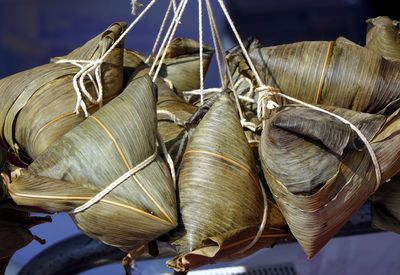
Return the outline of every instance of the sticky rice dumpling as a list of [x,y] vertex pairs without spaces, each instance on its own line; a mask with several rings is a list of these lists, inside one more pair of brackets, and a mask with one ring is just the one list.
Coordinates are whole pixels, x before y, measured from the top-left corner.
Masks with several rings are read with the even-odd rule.
[[236,259],[250,254],[263,247],[269,247],[278,241],[287,238],[286,224],[274,201],[265,194],[259,180],[256,162],[243,130],[234,104],[228,95],[223,94],[213,105],[193,133],[183,157],[178,183],[181,218],[181,223],[173,243],[177,248],[179,256],[168,262],[169,266],[179,271],[187,271],[202,265],[219,261]]
[[[79,228],[87,234],[108,244],[126,251],[137,248],[175,228],[177,223],[176,198],[174,185],[168,168],[159,153],[156,143],[157,120],[156,111],[156,92],[154,84],[147,75],[130,82],[123,93],[65,135],[57,142],[49,147],[27,168],[16,172],[12,181],[8,186],[9,192],[15,202],[20,205],[34,206],[49,212],[69,212]],[[117,181],[121,181],[89,207],[84,207],[88,201]]]
[[371,19],[367,19],[368,29],[366,40],[366,48],[372,50],[388,59],[396,60],[400,60],[400,22],[392,19],[386,16],[382,16]]
[[[79,72],[80,68],[72,64],[62,64],[50,63],[5,78],[0,81],[0,136],[14,151],[26,153],[30,158],[35,159],[51,144],[85,119],[83,113],[77,115],[75,112],[77,97],[72,84],[73,77]],[[123,88],[123,41],[105,58],[100,70],[104,101],[108,101],[119,94]],[[121,35],[125,28],[125,23],[114,23],[105,31],[68,55],[54,60],[64,59],[83,60],[95,60],[101,57]],[[95,99],[94,88],[88,77],[85,81],[89,92]],[[99,107],[95,104],[86,101],[89,113],[95,112]]]
[[[317,104],[340,107],[362,112],[388,114],[399,108],[400,94],[400,63],[388,60],[371,50],[362,47],[342,38],[339,38],[335,41],[323,41],[301,42],[270,47],[261,47],[257,41],[249,45],[249,53],[254,65],[264,84],[280,89],[282,93],[311,104]],[[240,49],[233,49],[227,56],[227,61],[232,72],[237,71],[244,77],[252,80],[253,84],[257,87],[254,77]],[[290,104],[286,99],[275,98],[280,105]]]
[[263,171],[272,192],[293,234],[309,257],[314,256],[338,231],[365,202],[372,193],[386,180],[399,172],[400,167],[398,163],[399,149],[395,145],[400,138],[393,130],[396,124],[391,121],[383,115],[368,114],[340,108],[323,106],[323,108],[346,119],[354,124],[366,137],[374,150],[382,177],[381,181],[377,182],[374,166],[370,155],[361,141],[349,126],[328,115],[306,107],[295,105],[287,105],[278,110],[272,117],[265,121],[260,144],[260,155]]

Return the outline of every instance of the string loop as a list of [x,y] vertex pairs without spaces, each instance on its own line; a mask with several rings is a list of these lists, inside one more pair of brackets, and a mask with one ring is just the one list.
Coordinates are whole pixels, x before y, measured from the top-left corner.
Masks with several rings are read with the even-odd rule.
[[[143,10],[137,17],[128,27],[118,38],[103,55],[103,56],[96,60],[76,60],[64,59],[56,61],[56,63],[61,64],[71,64],[76,66],[80,68],[79,72],[74,76],[73,81],[73,87],[75,91],[77,98],[75,111],[78,115],[81,109],[84,113],[85,117],[88,117],[89,115],[85,101],[83,99],[84,95],[88,101],[95,104],[100,104],[103,100],[103,89],[101,75],[101,66],[106,58],[120,43],[132,29],[147,12],[154,5],[157,0],[152,0]],[[96,95],[97,99],[94,99],[88,90],[85,82],[86,78],[89,78],[95,90]],[[95,78],[90,74],[94,71]]]

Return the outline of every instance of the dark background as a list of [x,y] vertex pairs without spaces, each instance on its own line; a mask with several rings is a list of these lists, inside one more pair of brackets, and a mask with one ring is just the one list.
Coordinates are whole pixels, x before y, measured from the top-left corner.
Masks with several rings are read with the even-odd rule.
[[365,45],[366,19],[375,17],[381,15],[386,15],[395,19],[399,18],[400,12],[398,9],[399,1],[371,0],[325,0],[321,1],[315,0],[279,0],[277,1],[249,0],[247,1],[230,1],[233,12],[242,35],[247,36],[254,36],[262,41],[263,45],[271,45],[295,42],[305,40],[333,40],[339,36],[343,36],[361,45]]
[[[116,0],[112,1],[102,0],[0,0],[0,78],[47,62],[52,57],[66,54],[103,30],[114,21],[121,21],[130,22],[134,19],[130,13],[130,0]],[[395,19],[399,19],[398,1],[377,0],[241,0],[226,1],[243,38],[250,36],[260,39],[263,45],[271,45],[294,42],[304,40],[334,40],[339,36],[343,36],[361,45],[365,43],[366,24],[364,20],[380,15],[389,15]],[[127,46],[143,52],[149,52],[151,48],[168,2],[164,0],[159,0],[150,12],[127,38]],[[178,36],[197,38],[197,0],[191,0],[186,11]],[[225,47],[228,48],[235,44],[220,10],[214,5],[218,23],[224,38]],[[211,76],[208,84],[218,83],[215,79],[214,67],[212,67]],[[206,42],[211,43],[210,33],[206,31]],[[150,0],[138,0],[145,4]],[[216,0],[211,1],[216,4]]]

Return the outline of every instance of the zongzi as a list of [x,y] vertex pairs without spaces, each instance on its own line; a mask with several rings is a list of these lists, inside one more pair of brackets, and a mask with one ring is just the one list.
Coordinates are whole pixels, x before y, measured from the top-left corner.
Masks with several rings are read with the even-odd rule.
[[323,106],[323,108],[350,121],[360,130],[370,143],[379,164],[382,180],[378,182],[374,172],[378,167],[374,167],[371,156],[357,136],[349,126],[328,115],[306,107],[295,105],[287,105],[278,110],[272,117],[265,121],[260,146],[260,154],[263,170],[269,186],[293,234],[302,246],[307,255],[312,258],[338,231],[365,202],[372,193],[378,188],[380,184],[400,171],[398,161],[400,150],[395,144],[400,141],[400,136],[395,134],[393,122],[382,115],[362,113],[336,107],[329,107]]
[[[157,120],[156,111],[156,89],[148,75],[131,81],[122,94],[109,103],[65,135],[57,142],[46,149],[28,168],[15,173],[12,183],[8,185],[10,194],[17,204],[33,206],[52,212],[66,211],[70,213],[78,227],[87,234],[100,240],[107,244],[118,247],[125,251],[135,249],[175,228],[177,223],[176,197],[173,181],[164,160],[160,157],[156,143]],[[87,206],[88,201],[105,189],[109,190]]]
[[[249,55],[264,84],[278,88],[285,94],[308,103],[340,107],[362,112],[387,114],[397,109],[400,99],[400,63],[388,60],[373,51],[357,45],[343,38],[339,38],[335,41],[300,42],[291,44],[261,48],[257,41],[249,46]],[[242,54],[241,49],[232,49],[226,58],[232,74],[237,70],[243,77],[250,78],[255,85],[254,75]],[[286,99],[276,98],[277,102],[281,105],[287,104]]]
[[228,95],[223,94],[213,105],[194,131],[183,157],[178,186],[181,215],[182,219],[180,227],[174,236],[174,243],[180,255],[167,263],[177,271],[187,271],[202,265],[219,261],[236,259],[250,254],[263,247],[269,247],[278,241],[288,237],[287,226],[281,214],[274,201],[265,194],[258,177],[256,162],[243,130],[234,104]]
[[371,19],[367,19],[368,29],[366,40],[366,48],[372,50],[388,59],[396,60],[400,60],[400,21],[393,20],[386,16],[381,16],[376,18]]
[[[40,155],[47,147],[84,120],[85,116],[74,114],[77,100],[72,81],[74,76],[79,72],[80,68],[71,64],[62,64],[50,63],[8,77],[0,80],[0,137],[17,152],[23,150],[30,158],[34,159]],[[108,101],[119,94],[123,88],[123,41],[105,58],[101,66],[101,78],[104,100]],[[104,32],[61,59],[86,60],[95,60],[101,57],[114,43],[120,36],[125,28],[125,23],[114,23]],[[94,87],[87,78],[86,83],[90,93],[94,93]],[[90,114],[96,111],[96,106],[87,102]]]

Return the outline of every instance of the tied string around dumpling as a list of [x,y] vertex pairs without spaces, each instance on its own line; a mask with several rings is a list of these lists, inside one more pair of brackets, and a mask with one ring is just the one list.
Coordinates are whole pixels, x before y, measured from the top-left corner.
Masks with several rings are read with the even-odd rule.
[[158,154],[157,146],[155,146],[156,148],[155,152],[150,156],[142,162],[128,171],[113,182],[95,196],[84,204],[70,211],[71,214],[76,214],[84,211],[88,209],[97,203],[121,184],[127,180],[129,178],[148,166],[149,165],[155,160]]
[[[89,117],[86,104],[82,97],[85,96],[88,101],[94,104],[102,104],[103,98],[103,89],[101,75],[101,66],[106,58],[119,44],[140,20],[149,10],[153,6],[157,0],[152,0],[111,46],[102,56],[102,57],[96,60],[71,60],[67,59],[59,60],[55,63],[64,64],[71,64],[80,68],[80,71],[73,77],[73,86],[77,97],[75,113],[79,115],[80,109],[84,112],[85,117]],[[158,135],[159,144],[165,156],[169,166],[174,183],[176,182],[175,170],[174,167],[173,162],[169,154],[161,137]],[[177,11],[174,18],[174,22],[179,22],[180,17],[181,17],[185,6],[188,0],[185,0],[181,2],[178,8],[176,8],[175,0],[171,0],[171,4]],[[96,99],[94,99],[86,87],[85,79],[88,78],[93,85],[96,93]],[[154,76],[153,83],[156,80],[160,67]],[[86,209],[98,201],[98,199],[92,202]],[[94,70],[95,79],[91,74]],[[103,191],[107,194],[111,191]]]
[[[73,81],[73,86],[76,93],[77,99],[75,111],[78,115],[81,109],[84,113],[85,117],[88,117],[89,115],[86,104],[83,99],[84,95],[88,101],[94,104],[101,104],[103,100],[103,90],[101,72],[101,66],[106,58],[119,44],[126,36],[131,30],[138,22],[148,11],[154,4],[158,0],[152,0],[128,27],[120,36],[103,55],[103,56],[96,60],[75,60],[65,59],[59,60],[55,63],[62,64],[71,64],[76,66],[80,68],[80,71],[74,76]],[[88,77],[93,86],[96,94],[96,98],[93,97],[87,89],[85,81]],[[94,71],[94,77],[91,75]]]
[[280,105],[272,100],[272,96],[278,96],[312,109],[336,118],[337,119],[350,127],[359,137],[366,147],[370,156],[375,169],[376,181],[375,191],[379,188],[382,176],[379,163],[371,145],[368,140],[360,130],[353,124],[351,122],[340,116],[318,107],[289,96],[284,94],[278,89],[272,87],[264,84],[253,63],[247,50],[231,17],[230,16],[226,7],[222,0],[218,0],[232,30],[241,48],[243,55],[255,77],[258,87],[255,92],[259,92],[258,108],[259,112],[258,113],[259,117],[266,113],[267,108],[273,109]]
[[273,109],[279,106],[277,103],[272,100],[272,96],[278,96],[312,109],[328,115],[333,117],[337,119],[343,123],[349,126],[359,137],[366,147],[370,156],[375,169],[376,180],[376,184],[375,191],[379,188],[381,181],[381,172],[379,163],[375,153],[371,145],[368,140],[358,127],[357,127],[352,123],[344,118],[336,114],[330,112],[326,110],[313,105],[302,101],[284,94],[279,91],[279,89],[273,88],[271,86],[261,85],[260,87],[256,88],[256,92],[260,93],[258,102],[259,118],[265,120],[264,114],[266,113],[266,109]]

